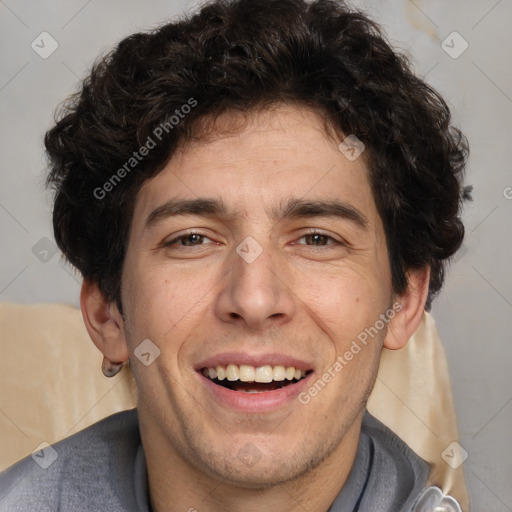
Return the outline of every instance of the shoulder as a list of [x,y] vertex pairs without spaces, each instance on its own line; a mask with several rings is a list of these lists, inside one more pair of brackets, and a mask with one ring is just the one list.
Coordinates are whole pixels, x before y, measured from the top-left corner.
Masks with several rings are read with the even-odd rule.
[[362,431],[365,434],[371,439],[374,450],[374,457],[375,463],[379,464],[385,462],[389,470],[394,469],[393,474],[399,474],[403,468],[408,468],[407,471],[411,478],[411,484],[415,481],[427,482],[430,466],[420,457],[399,437],[394,432],[373,416],[366,412],[363,420]]
[[126,508],[115,508],[117,504],[134,500],[133,496],[126,496],[126,491],[132,488],[135,461],[140,444],[137,413],[135,409],[113,415],[72,436],[32,454],[9,468],[0,474],[0,511],[33,510],[57,510],[62,508],[79,510],[92,505],[94,509],[126,510]]
[[[461,512],[461,508],[455,499],[443,493],[438,487],[428,486],[430,466],[421,458],[400,438],[396,434],[374,417],[366,413],[363,420],[362,435],[366,435],[370,440],[373,453],[373,474],[370,478],[371,487],[384,495],[393,489],[392,494],[401,498],[399,502],[395,502],[389,510],[394,510],[418,512],[433,512],[437,510],[448,510],[456,512]],[[383,479],[382,475],[386,475]]]

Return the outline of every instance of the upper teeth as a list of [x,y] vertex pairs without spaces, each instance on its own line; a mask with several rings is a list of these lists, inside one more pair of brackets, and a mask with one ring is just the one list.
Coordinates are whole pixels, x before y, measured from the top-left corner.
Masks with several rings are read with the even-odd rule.
[[245,365],[228,364],[227,366],[223,365],[203,369],[203,375],[212,379],[235,381],[267,383],[274,381],[294,380],[293,379],[299,380],[307,375],[305,371],[291,367],[287,367],[280,365],[272,366],[268,365],[256,367]]

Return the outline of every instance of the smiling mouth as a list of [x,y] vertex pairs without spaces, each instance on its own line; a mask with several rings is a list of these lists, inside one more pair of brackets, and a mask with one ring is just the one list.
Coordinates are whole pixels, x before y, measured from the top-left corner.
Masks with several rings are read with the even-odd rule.
[[258,393],[274,391],[295,384],[306,377],[313,370],[303,370],[279,365],[273,366],[268,365],[256,367],[245,365],[228,364],[202,369],[201,373],[213,383],[222,387],[235,391],[249,393]]

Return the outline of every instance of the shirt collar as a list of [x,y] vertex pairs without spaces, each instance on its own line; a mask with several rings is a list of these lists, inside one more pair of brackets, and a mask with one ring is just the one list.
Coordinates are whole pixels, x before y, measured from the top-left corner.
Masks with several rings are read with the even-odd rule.
[[[418,456],[400,439],[390,430],[367,412],[365,412],[360,438],[353,466],[343,487],[328,512],[356,512],[360,510],[372,510],[372,512],[381,512],[393,510],[393,512],[408,512],[425,486],[429,470],[428,464]],[[136,453],[134,472],[134,489],[138,511],[143,512],[152,512],[149,496],[149,491],[147,467],[142,443],[140,443]]]

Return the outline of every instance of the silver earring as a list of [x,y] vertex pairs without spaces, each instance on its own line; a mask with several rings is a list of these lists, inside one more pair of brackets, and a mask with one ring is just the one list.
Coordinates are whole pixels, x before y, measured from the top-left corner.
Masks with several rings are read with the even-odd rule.
[[122,369],[124,362],[116,363],[112,362],[104,356],[102,364],[102,371],[105,377],[113,377],[118,374],[121,369]]

